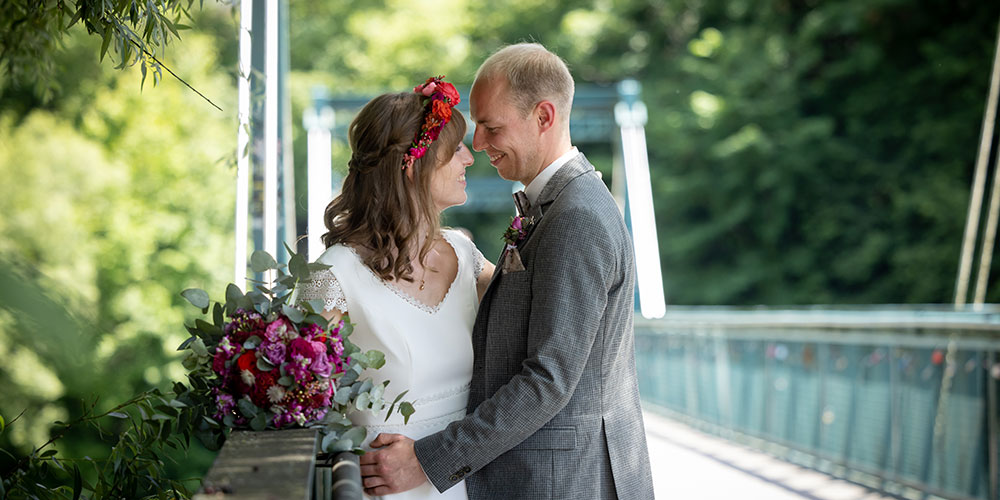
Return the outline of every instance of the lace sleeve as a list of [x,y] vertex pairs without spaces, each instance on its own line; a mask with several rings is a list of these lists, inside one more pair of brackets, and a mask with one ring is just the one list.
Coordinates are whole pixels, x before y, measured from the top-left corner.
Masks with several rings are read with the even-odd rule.
[[328,311],[336,309],[343,313],[347,313],[347,302],[341,286],[335,275],[328,268],[324,270],[312,273],[309,281],[302,283],[298,298],[299,302],[304,301],[319,299],[324,301],[324,310]]
[[481,273],[485,265],[486,261],[485,257],[482,253],[470,239],[470,244],[471,244],[473,253],[472,258],[473,259],[474,275],[477,282]]

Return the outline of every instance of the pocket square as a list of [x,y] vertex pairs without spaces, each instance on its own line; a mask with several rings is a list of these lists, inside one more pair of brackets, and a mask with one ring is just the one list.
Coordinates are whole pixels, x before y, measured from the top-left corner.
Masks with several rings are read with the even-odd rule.
[[519,272],[525,270],[519,251],[516,246],[508,246],[504,256],[501,268],[503,273],[512,272]]

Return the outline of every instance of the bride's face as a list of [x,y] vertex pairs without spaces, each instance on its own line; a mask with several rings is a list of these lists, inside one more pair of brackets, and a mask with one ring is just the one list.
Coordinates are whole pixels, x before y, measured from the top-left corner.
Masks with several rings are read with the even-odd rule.
[[460,143],[455,153],[449,162],[438,167],[432,175],[430,189],[430,194],[439,212],[449,207],[464,204],[467,199],[465,169],[473,164],[473,156],[464,143]]

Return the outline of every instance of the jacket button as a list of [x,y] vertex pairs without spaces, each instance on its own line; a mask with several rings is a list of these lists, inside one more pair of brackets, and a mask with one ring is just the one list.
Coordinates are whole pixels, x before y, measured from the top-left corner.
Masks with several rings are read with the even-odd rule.
[[462,470],[464,473],[468,473],[471,472],[471,468],[468,466],[464,466]]
[[452,482],[456,482],[459,480],[459,476],[456,474],[452,474],[449,478]]

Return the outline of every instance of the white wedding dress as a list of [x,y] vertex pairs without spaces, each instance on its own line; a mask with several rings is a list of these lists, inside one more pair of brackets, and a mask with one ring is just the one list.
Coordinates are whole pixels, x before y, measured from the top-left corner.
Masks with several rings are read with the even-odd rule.
[[[386,423],[383,416],[360,411],[351,416],[355,424],[366,426],[368,432],[364,447],[381,432],[402,434],[416,440],[445,428],[449,422],[465,417],[473,363],[471,333],[478,305],[476,280],[486,260],[469,238],[456,230],[444,230],[442,234],[458,256],[458,272],[442,301],[437,306],[428,306],[381,279],[365,265],[353,249],[344,245],[333,245],[316,260],[331,268],[313,274],[311,280],[303,284],[298,300],[323,299],[326,309],[347,312],[355,328],[349,339],[364,351],[375,349],[385,353],[385,365],[377,370],[368,370],[362,376],[370,376],[376,384],[390,380],[383,399],[391,403],[400,392],[408,390],[403,399],[413,403],[415,410],[408,423],[395,411]],[[418,488],[386,497],[396,500],[440,499],[467,499],[464,481],[440,494],[428,481]]]

